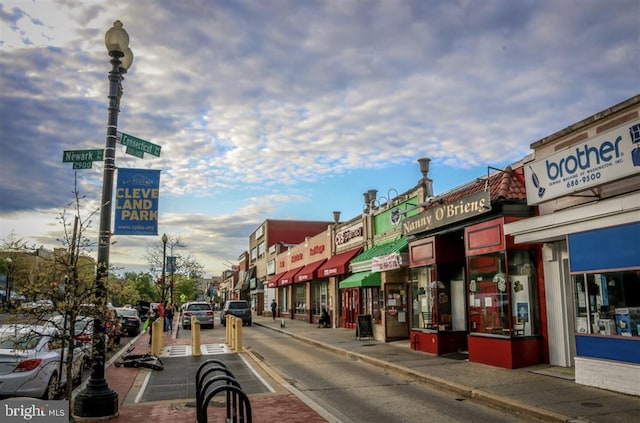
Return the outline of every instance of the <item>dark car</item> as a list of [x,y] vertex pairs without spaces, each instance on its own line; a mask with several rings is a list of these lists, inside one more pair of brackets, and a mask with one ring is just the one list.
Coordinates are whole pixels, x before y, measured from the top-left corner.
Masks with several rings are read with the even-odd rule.
[[136,336],[140,332],[142,325],[142,321],[139,315],[137,310],[133,308],[116,308],[116,312],[121,322],[122,332],[126,333],[128,337],[129,336]]
[[226,327],[226,315],[232,315],[242,319],[243,325],[245,324],[250,326],[252,323],[252,319],[251,308],[246,300],[230,300],[226,301],[220,315],[221,324]]

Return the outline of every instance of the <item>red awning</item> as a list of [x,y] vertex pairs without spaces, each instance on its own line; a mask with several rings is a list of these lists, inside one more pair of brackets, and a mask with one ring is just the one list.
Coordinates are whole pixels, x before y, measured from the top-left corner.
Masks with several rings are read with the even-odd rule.
[[339,275],[346,273],[349,271],[347,263],[360,252],[361,248],[359,247],[352,250],[347,251],[336,255],[331,258],[323,265],[318,269],[317,274],[320,278]]
[[318,278],[318,274],[316,271],[327,259],[323,259],[318,261],[311,263],[303,267],[301,271],[295,276],[295,283],[303,282],[312,280]]
[[281,272],[272,277],[268,282],[267,285],[268,288],[274,288],[278,286],[278,282],[280,279],[286,272]]
[[294,269],[290,270],[283,275],[280,279],[278,284],[281,286],[291,284],[293,283],[295,275],[302,269],[302,266]]

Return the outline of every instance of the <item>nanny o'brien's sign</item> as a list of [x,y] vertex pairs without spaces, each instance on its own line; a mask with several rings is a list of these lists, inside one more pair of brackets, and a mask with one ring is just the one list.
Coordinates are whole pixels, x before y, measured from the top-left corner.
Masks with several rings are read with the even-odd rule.
[[428,231],[443,226],[475,216],[486,213],[491,210],[489,191],[481,191],[449,203],[442,204],[436,207],[427,210],[417,215],[405,219],[402,224],[402,232],[404,236]]

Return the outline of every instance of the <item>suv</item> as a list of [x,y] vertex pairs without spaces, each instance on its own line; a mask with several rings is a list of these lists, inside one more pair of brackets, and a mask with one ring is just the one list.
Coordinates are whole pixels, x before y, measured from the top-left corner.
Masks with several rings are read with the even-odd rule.
[[249,304],[246,300],[230,300],[225,302],[223,309],[220,314],[220,320],[222,325],[225,326],[226,324],[226,316],[230,314],[234,316],[242,319],[243,325],[246,324],[251,326],[252,322],[251,311]]
[[214,313],[209,303],[207,302],[190,302],[183,305],[182,318],[182,328],[185,329],[190,328],[191,324],[191,316],[196,316],[202,327],[209,326],[213,329],[214,327]]

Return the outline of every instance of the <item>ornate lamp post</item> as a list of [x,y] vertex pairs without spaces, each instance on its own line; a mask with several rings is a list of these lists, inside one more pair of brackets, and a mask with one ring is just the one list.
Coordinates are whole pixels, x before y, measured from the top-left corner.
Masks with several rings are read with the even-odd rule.
[[107,298],[107,292],[105,283],[108,276],[109,258],[109,250],[111,242],[111,219],[113,188],[113,177],[115,169],[115,156],[117,125],[122,88],[121,84],[123,77],[133,60],[133,54],[129,46],[129,36],[118,19],[105,34],[105,44],[111,60],[112,68],[108,75],[109,83],[109,100],[106,142],[104,157],[103,186],[100,219],[96,282],[95,286],[96,294],[96,301],[100,315],[95,319],[91,363],[91,376],[84,391],[77,395],[74,406],[74,415],[81,417],[110,417],[118,415],[118,394],[109,387],[104,376],[104,366],[106,351],[104,332],[104,314],[106,310]]

